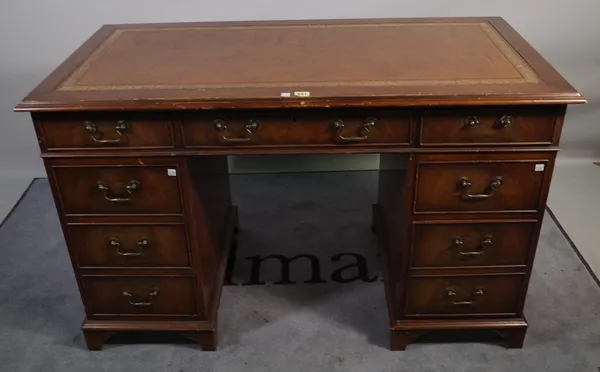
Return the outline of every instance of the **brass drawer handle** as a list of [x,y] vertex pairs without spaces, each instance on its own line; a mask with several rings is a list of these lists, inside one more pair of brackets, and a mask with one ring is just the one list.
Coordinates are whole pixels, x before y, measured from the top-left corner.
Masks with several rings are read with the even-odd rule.
[[[245,132],[247,133],[247,137],[232,138],[225,135],[221,137],[224,141],[235,143],[246,142],[250,141],[253,134],[260,129],[260,122],[251,118],[245,126]],[[226,123],[222,119],[214,120],[215,129],[219,132],[227,132],[228,130]]]
[[137,252],[130,252],[122,250],[122,245],[120,241],[117,237],[109,237],[108,239],[110,247],[115,249],[117,254],[121,256],[125,256],[129,257],[134,256],[141,256],[144,254],[143,250],[147,247],[149,243],[149,239],[145,237],[139,238],[137,242]]
[[495,194],[496,190],[500,188],[504,182],[502,176],[497,176],[492,179],[484,193],[474,194],[469,193],[468,189],[472,186],[472,182],[466,177],[461,177],[457,184],[458,189],[464,190],[461,194],[461,198],[464,200],[479,200],[486,199],[490,197]]
[[345,127],[345,125],[342,120],[338,119],[333,122],[333,128],[335,129],[339,139],[349,142],[354,142],[366,140],[368,137],[368,133],[376,126],[377,122],[377,118],[368,118],[363,125],[358,131],[359,136],[349,137],[343,135],[343,131]]
[[456,291],[451,288],[445,290],[445,295],[452,305],[461,306],[467,306],[474,305],[485,293],[483,288],[478,288],[473,290],[468,300],[462,301],[457,301],[453,300],[457,295]]
[[510,126],[514,123],[515,120],[513,116],[507,115],[503,115],[502,117],[498,119],[494,126],[494,127],[498,129],[502,129],[506,128]]
[[90,121],[84,121],[84,130],[88,133],[95,143],[103,145],[115,145],[120,144],[125,137],[125,133],[129,132],[130,129],[129,124],[122,120],[117,122],[115,130],[117,134],[117,139],[102,139],[99,137],[97,137],[98,131],[96,124]]
[[154,299],[158,296],[159,292],[159,288],[152,288],[150,292],[148,294],[148,299],[143,301],[135,301],[133,300],[133,296],[130,290],[128,289],[123,289],[122,294],[124,297],[129,298],[129,302],[132,306],[137,307],[145,307],[152,306],[153,304]]
[[484,253],[485,249],[490,246],[493,242],[493,235],[485,235],[479,245],[479,249],[475,251],[463,251],[461,250],[464,245],[464,239],[461,237],[455,237],[451,240],[451,244],[452,248],[456,249],[458,254],[465,257],[471,257],[478,256]]
[[98,181],[97,184],[98,189],[102,192],[103,195],[106,200],[111,202],[118,203],[129,202],[133,197],[134,192],[140,189],[141,185],[139,181],[135,180],[130,180],[126,187],[126,191],[129,196],[127,197],[118,197],[110,196],[111,192],[107,184],[103,181]]
[[[494,124],[494,128],[498,129],[502,129],[507,128],[513,124],[515,120],[514,116],[508,115],[504,115],[498,119]],[[481,122],[477,116],[470,116],[465,119],[463,126],[466,129],[471,129],[476,127]]]
[[476,127],[480,122],[478,117],[476,116],[470,116],[465,119],[463,126],[466,129],[471,129]]

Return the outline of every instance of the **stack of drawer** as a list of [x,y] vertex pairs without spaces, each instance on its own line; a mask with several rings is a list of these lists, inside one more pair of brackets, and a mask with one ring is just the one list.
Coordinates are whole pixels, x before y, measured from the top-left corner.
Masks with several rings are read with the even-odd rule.
[[[68,243],[80,276],[85,307],[89,318],[128,316],[132,315],[150,317],[178,316],[193,317],[199,315],[194,292],[194,283],[178,176],[168,176],[178,172],[178,163],[144,159],[141,165],[134,159],[93,159],[75,162],[61,159],[53,161],[50,167],[60,197],[62,213],[66,221]],[[165,270],[169,271],[170,275],[163,275]]]
[[[188,205],[191,200],[184,198],[183,183],[187,182],[185,158],[130,157],[131,151],[174,147],[171,124],[167,116],[153,115],[142,115],[126,119],[116,115],[92,115],[94,121],[88,121],[76,114],[49,116],[39,123],[38,129],[44,152],[63,153],[64,157],[47,158],[45,162],[87,315],[84,329],[90,350],[100,348],[102,341],[93,330],[102,328],[102,321],[110,321],[111,328],[142,329],[134,322],[189,321],[206,319],[201,282],[192,257]],[[161,328],[156,325],[148,328],[156,330]],[[71,157],[71,152],[79,155]]]
[[[514,323],[523,336],[526,326],[523,316],[523,306],[544,210],[555,155],[555,151],[544,151],[538,147],[552,145],[560,128],[559,118],[550,111],[545,113],[523,111],[487,110],[465,115],[444,111],[425,113],[421,120],[420,143],[422,147],[436,146],[449,148],[443,152],[418,154],[413,166],[414,188],[407,227],[406,271],[404,291],[400,305],[403,320],[397,322],[399,330],[474,328],[484,324],[489,328],[494,328],[493,319],[502,325],[502,319],[518,319],[523,321]],[[509,346],[519,347],[523,338],[516,337]],[[527,146],[538,146],[537,151],[528,151]]]

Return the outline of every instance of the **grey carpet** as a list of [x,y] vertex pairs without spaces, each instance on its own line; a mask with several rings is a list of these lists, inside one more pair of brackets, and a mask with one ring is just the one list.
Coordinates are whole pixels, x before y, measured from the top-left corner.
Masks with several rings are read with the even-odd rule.
[[[526,306],[530,326],[523,350],[509,350],[490,342],[424,343],[411,345],[404,353],[387,351],[387,316],[382,283],[377,279],[379,268],[375,254],[375,239],[369,230],[370,210],[376,191],[376,174],[369,172],[331,173],[233,176],[234,199],[240,208],[242,231],[232,282],[253,284],[225,286],[220,311],[220,347],[218,352],[201,352],[194,345],[182,343],[109,344],[102,352],[87,352],[79,327],[83,319],[83,310],[46,179],[36,180],[0,231],[0,371],[14,371],[342,371],[597,371],[600,364],[600,290],[550,217],[545,219]],[[279,267],[273,259],[264,262],[260,275],[261,285],[250,279],[253,256],[266,256],[277,253],[290,257],[304,253],[319,257],[321,283],[303,283],[310,280],[308,258],[293,262],[290,279],[297,284],[273,284],[282,280]],[[356,256],[335,256],[341,253],[354,253],[366,258],[367,270],[358,280],[356,268],[339,271],[342,267],[356,261]]]

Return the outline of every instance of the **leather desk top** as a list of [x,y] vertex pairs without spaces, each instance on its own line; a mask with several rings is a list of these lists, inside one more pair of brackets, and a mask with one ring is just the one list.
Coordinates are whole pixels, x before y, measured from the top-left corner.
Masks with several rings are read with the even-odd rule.
[[542,57],[501,18],[440,18],[434,19],[398,19],[200,23],[113,25],[104,26],[73,54],[17,106],[16,111],[82,110],[95,109],[163,109],[292,107],[452,105],[555,103],[582,103],[586,101]]

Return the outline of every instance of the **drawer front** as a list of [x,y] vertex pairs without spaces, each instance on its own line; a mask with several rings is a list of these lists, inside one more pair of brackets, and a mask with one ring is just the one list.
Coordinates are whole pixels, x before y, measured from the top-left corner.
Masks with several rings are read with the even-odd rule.
[[414,277],[409,279],[406,314],[410,316],[445,316],[478,315],[502,316],[515,315],[519,313],[520,302],[523,291],[524,275],[499,275],[497,276],[467,276],[445,277]]
[[93,224],[88,225],[69,225],[68,227],[72,250],[74,251],[78,266],[82,268],[91,267],[190,267],[190,257],[185,229],[183,224],[162,225],[158,224],[149,225],[105,224]]
[[540,201],[544,176],[548,168],[547,160],[537,161],[490,161],[482,160],[469,162],[426,162],[418,164],[415,209],[415,213],[481,212],[535,211],[542,207]]
[[185,116],[183,120],[183,129],[184,147],[261,146],[283,146],[287,145],[304,146],[343,145],[347,144],[358,145],[383,145],[400,144],[409,145],[410,118],[394,111],[365,112],[361,111],[341,112],[338,116],[335,112],[323,111],[313,111],[293,113],[274,111],[276,112],[224,112],[192,114]]
[[556,118],[552,112],[545,114],[537,111],[531,112],[493,110],[481,112],[477,111],[457,115],[451,112],[433,113],[425,114],[422,119],[421,130],[421,145],[428,146],[462,146],[485,145],[552,145]]
[[128,315],[163,316],[198,316],[198,311],[195,297],[193,278],[165,277],[97,277],[88,276],[83,277],[84,299],[89,316],[124,316]]
[[142,113],[135,115],[128,114],[92,113],[62,113],[45,116],[39,121],[44,144],[48,150],[70,150],[74,149],[109,150],[145,148],[173,148],[174,144],[170,119],[167,115]]
[[483,223],[476,222],[460,223],[419,223],[414,225],[412,264],[413,268],[445,267],[526,265],[530,248],[536,225],[536,221],[529,222],[517,222]]
[[168,168],[177,171],[176,166],[125,166],[121,167],[107,166],[82,167],[70,166],[53,166],[53,170],[57,183],[64,210],[67,215],[72,214],[182,214],[182,207],[178,177],[168,176]]

